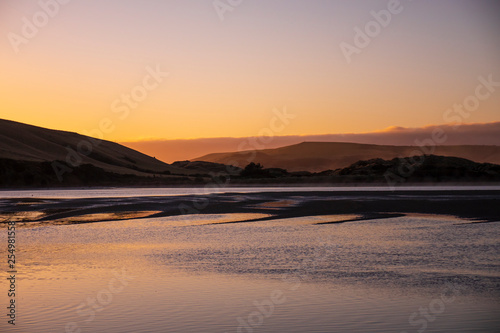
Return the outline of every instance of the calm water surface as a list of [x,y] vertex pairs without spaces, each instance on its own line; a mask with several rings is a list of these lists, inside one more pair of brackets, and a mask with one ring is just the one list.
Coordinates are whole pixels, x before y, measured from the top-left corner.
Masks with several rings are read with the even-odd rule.
[[[392,190],[387,186],[377,186],[369,187],[365,186],[355,187],[263,187],[228,187],[208,186],[201,188],[108,188],[57,189],[35,190],[6,190],[0,191],[0,198],[27,198],[31,197],[38,198],[91,198],[114,197],[132,197],[174,195],[181,195],[221,193],[247,193],[270,192],[280,192],[343,191],[349,192],[358,191],[385,191]],[[400,191],[410,190],[414,191],[423,190],[433,190],[437,191],[444,190],[500,190],[500,186],[401,186],[394,189]]]
[[[493,332],[497,332],[500,325],[500,251],[498,223],[470,223],[451,217],[419,215],[326,225],[312,225],[330,217],[307,217],[258,222],[223,224],[207,224],[249,219],[241,214],[204,214],[73,225],[20,228],[17,233],[18,265],[17,326],[8,325],[4,315],[0,323],[0,332],[326,332]],[[59,196],[110,195],[126,195],[122,190],[96,190],[95,194],[67,193]],[[6,306],[8,283],[3,278],[0,284],[2,308]],[[6,244],[6,229],[0,229],[0,243]],[[158,195],[155,190],[137,189],[145,195]],[[2,260],[2,271],[6,271],[6,260]]]

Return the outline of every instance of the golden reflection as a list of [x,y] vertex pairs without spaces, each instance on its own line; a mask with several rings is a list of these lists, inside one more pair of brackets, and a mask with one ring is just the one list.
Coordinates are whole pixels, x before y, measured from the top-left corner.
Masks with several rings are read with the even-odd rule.
[[337,222],[341,223],[341,222],[354,220],[362,218],[362,215],[348,214],[343,215],[329,215],[307,216],[295,217],[291,218],[277,219],[269,221],[264,221],[267,223],[284,225],[282,224],[293,225],[312,225],[320,223],[332,223]]

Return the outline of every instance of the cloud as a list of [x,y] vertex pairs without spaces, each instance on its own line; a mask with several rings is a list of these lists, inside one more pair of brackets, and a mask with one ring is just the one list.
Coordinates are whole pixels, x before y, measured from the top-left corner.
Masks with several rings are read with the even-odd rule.
[[154,140],[131,142],[120,142],[120,143],[169,163],[179,160],[193,159],[210,153],[231,152],[240,151],[239,147],[243,146],[247,149],[258,149],[275,148],[300,143],[306,141],[335,142],[347,142],[386,145],[416,145],[420,141],[432,138],[433,131],[442,130],[446,135],[446,139],[443,145],[495,145],[500,146],[500,122],[465,124],[459,126],[447,125],[434,125],[418,128],[408,128],[393,126],[381,131],[366,133],[328,134],[324,135],[289,136],[278,136],[271,139],[255,137],[237,138],[206,138],[183,140]]

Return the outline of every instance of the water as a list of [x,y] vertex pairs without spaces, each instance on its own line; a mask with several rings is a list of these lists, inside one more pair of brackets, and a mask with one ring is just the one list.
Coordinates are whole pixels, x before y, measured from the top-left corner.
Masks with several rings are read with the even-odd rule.
[[[387,186],[367,186],[351,187],[335,186],[323,187],[321,186],[315,187],[231,187],[208,186],[200,188],[103,188],[61,189],[21,190],[0,190],[0,198],[88,198],[124,197],[165,196],[188,195],[198,195],[218,193],[247,193],[270,192],[309,192],[318,191],[322,192],[337,191],[345,192],[362,191],[389,191],[392,189]],[[500,186],[447,186],[437,185],[435,186],[401,186],[394,189],[396,191],[405,191],[407,190],[416,191],[471,190],[500,190]]]
[[[451,216],[415,215],[324,225],[314,223],[333,220],[332,216],[298,217],[259,222],[223,223],[256,218],[246,213],[171,216],[71,225],[51,225],[17,229],[18,258],[17,326],[8,325],[4,317],[0,322],[0,332],[323,332],[416,332],[420,329],[426,332],[497,332],[500,325],[500,248],[498,223],[474,223]],[[6,303],[7,282],[2,278],[0,285],[2,308]],[[7,244],[6,229],[0,229],[0,244]],[[4,259],[1,270],[6,271]],[[139,188],[138,194],[146,194]]]

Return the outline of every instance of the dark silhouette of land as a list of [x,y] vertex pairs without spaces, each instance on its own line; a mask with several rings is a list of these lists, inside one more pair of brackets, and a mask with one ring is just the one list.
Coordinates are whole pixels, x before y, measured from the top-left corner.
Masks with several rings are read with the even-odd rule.
[[269,168],[281,168],[292,172],[299,171],[320,172],[326,170],[333,170],[346,167],[358,161],[378,158],[389,160],[399,157],[407,157],[421,154],[457,157],[468,159],[474,162],[500,164],[500,146],[484,146],[472,145],[450,146],[428,146],[420,148],[415,146],[397,146],[326,142],[304,142],[299,144],[273,149],[256,150],[209,154],[192,160],[235,165],[242,168],[251,162],[259,163]]
[[106,186],[201,186],[214,183],[218,186],[243,185],[290,184],[308,185],[315,184],[370,184],[387,185],[395,182],[407,185],[427,183],[470,183],[489,184],[500,182],[500,166],[492,163],[485,163],[480,161],[500,161],[500,146],[434,146],[433,151],[465,156],[473,156],[474,160],[450,156],[425,155],[421,156],[405,155],[417,151],[417,147],[401,146],[385,146],[343,143],[306,142],[301,144],[275,149],[222,154],[212,154],[193,161],[180,161],[168,164],[134,150],[115,143],[69,132],[52,130],[0,119],[0,188],[25,187]]
[[85,164],[90,164],[105,171],[120,174],[131,174],[143,176],[153,173],[189,173],[185,170],[176,168],[152,157],[113,142],[69,132],[48,129],[7,120],[0,119],[0,158],[9,160],[33,162],[47,162],[60,161],[72,169]]

